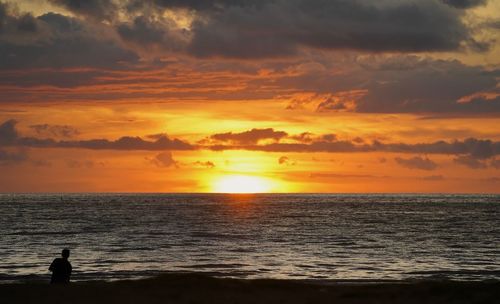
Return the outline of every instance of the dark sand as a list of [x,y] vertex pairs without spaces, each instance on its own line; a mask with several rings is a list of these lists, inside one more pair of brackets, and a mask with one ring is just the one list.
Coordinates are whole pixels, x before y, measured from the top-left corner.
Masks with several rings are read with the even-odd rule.
[[253,280],[219,279],[193,274],[170,274],[151,279],[132,281],[73,283],[66,286],[55,286],[44,283],[0,284],[0,303],[138,303],[142,304],[157,303],[217,303],[221,304],[252,303],[375,303],[500,303],[500,282],[437,282],[342,284],[320,285],[281,280]]

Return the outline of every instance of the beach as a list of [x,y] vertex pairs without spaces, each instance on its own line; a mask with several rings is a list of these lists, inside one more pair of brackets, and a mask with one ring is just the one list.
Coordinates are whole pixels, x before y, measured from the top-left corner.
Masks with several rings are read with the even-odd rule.
[[291,280],[253,280],[218,278],[197,274],[169,274],[149,279],[108,282],[100,281],[72,283],[68,285],[51,285],[46,282],[31,282],[0,285],[0,293],[2,297],[2,303],[156,303],[218,303],[222,304],[251,303],[416,303],[494,303],[500,298],[500,281],[484,282],[424,281],[418,282],[364,283],[339,283],[323,284],[303,282]]

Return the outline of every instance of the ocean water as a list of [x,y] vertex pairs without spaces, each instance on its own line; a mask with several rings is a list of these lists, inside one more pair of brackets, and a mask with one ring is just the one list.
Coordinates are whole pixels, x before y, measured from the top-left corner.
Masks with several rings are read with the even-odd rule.
[[128,279],[152,276],[166,272],[203,272],[220,277],[293,279],[331,281],[441,279],[470,280],[500,279],[500,195],[338,195],[308,194],[294,195],[280,194],[236,195],[210,194],[0,194],[0,281],[16,281],[30,279],[45,279],[49,277],[48,266],[64,247],[70,247],[74,281]]

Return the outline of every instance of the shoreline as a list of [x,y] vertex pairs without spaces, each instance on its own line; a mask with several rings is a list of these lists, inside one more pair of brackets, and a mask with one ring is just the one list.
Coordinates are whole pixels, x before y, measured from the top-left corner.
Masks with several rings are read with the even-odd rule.
[[328,284],[322,284],[297,280],[214,278],[204,274],[165,274],[152,278],[133,280],[76,282],[68,285],[53,285],[40,281],[12,283],[0,283],[0,293],[5,303],[150,303],[218,303],[222,304],[249,303],[368,303],[492,303],[500,299],[500,281],[494,281],[425,281],[375,282],[357,282],[339,281]]

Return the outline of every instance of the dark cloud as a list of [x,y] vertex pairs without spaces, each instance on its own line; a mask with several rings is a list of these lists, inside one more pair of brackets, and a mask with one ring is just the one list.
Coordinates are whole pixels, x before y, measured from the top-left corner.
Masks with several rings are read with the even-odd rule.
[[[323,49],[353,49],[374,52],[387,51],[410,52],[455,50],[471,39],[467,27],[461,22],[461,12],[433,0],[409,1],[390,1],[378,2],[337,0],[333,1],[317,0],[277,0],[275,1],[263,1],[258,5],[251,5],[246,2],[236,1],[237,5],[233,5],[229,2],[219,2],[219,9],[202,10],[199,3],[187,2],[185,6],[200,11],[200,19],[194,22],[192,31],[193,37],[188,49],[192,54],[202,57],[216,56],[242,58],[270,57],[295,54],[301,46]],[[176,6],[168,1],[167,5]]]
[[19,135],[16,129],[15,128],[17,121],[12,119],[6,121],[1,124],[0,125],[0,145],[7,145],[12,144],[18,139]]
[[20,163],[25,161],[29,158],[28,157],[24,151],[17,151],[13,152],[5,150],[0,150],[0,165],[8,165]]
[[[296,75],[279,78],[274,84],[284,89],[312,92],[310,98],[301,98],[301,92],[296,99],[292,96],[288,109],[300,108],[305,105],[315,105],[318,112],[335,112],[346,111],[364,113],[458,113],[462,114],[495,113],[500,113],[500,98],[497,86],[500,70],[488,70],[479,66],[467,66],[458,61],[436,60],[416,56],[398,55],[378,56],[360,56],[351,65],[342,67],[348,71],[344,73],[330,72],[335,67],[329,67],[326,63],[323,69],[307,70]],[[498,95],[488,96],[487,92]]]
[[[129,13],[138,16],[132,23],[118,25],[118,31],[124,39],[154,45],[163,45],[165,49],[172,49],[170,44],[179,42],[174,39],[165,39],[165,34],[176,26],[157,19],[153,20],[150,16],[162,16],[162,9],[184,9],[193,12],[194,20],[187,31],[190,38],[184,41],[184,46],[175,48],[199,57],[258,58],[278,57],[297,54],[303,47],[322,49],[344,49],[374,52],[391,51],[404,52],[447,51],[459,49],[465,44],[475,46],[485,43],[472,40],[470,31],[462,21],[463,12],[454,8],[468,8],[479,4],[484,1],[445,1],[450,5],[445,5],[434,0],[369,2],[371,1],[323,0],[213,1],[188,1],[158,0],[156,1],[129,1],[125,7]],[[69,8],[83,1],[53,0],[64,3]],[[102,1],[93,0],[87,5],[93,8],[102,7]],[[103,7],[101,11],[109,11]]]
[[290,135],[285,138],[290,139],[291,139],[300,143],[310,143],[316,141],[333,142],[338,140],[338,138],[336,134],[328,134],[316,135],[310,132],[304,132],[297,135]]
[[417,156],[410,158],[406,159],[404,158],[396,157],[395,160],[398,164],[406,168],[412,169],[429,170],[435,170],[438,166],[435,162],[426,157],[425,158],[418,156]]
[[[28,154],[28,150],[21,147],[22,148],[14,148],[0,149],[0,166],[11,165],[15,165],[24,163],[28,163],[36,167],[49,167],[53,164],[49,161],[41,159],[36,159],[34,160],[30,158]],[[2,145],[0,142],[0,146]]]
[[166,29],[148,21],[145,16],[139,16],[133,20],[133,23],[129,24],[122,24],[118,26],[117,30],[121,37],[125,40],[134,42],[140,45],[162,44],[166,33]]
[[149,139],[157,140],[164,137],[168,137],[169,136],[165,133],[159,133],[155,134],[152,134],[144,136]]
[[292,135],[288,137],[299,142],[305,143],[309,143],[313,141],[315,138],[314,139],[314,134],[309,132],[303,132],[303,133],[296,135]]
[[466,156],[460,156],[454,159],[454,162],[458,164],[463,165],[469,168],[474,169],[484,169],[488,168],[486,162],[477,159],[469,155],[464,155]]
[[121,46],[104,27],[106,25],[90,25],[84,21],[54,13],[48,13],[35,18],[30,15],[21,15],[9,14],[5,19],[3,29],[0,33],[0,69],[38,68],[48,67],[53,68],[76,67],[115,68],[121,67],[126,63],[137,63],[139,58],[134,52]]
[[36,125],[32,125],[29,127],[35,131],[37,135],[41,136],[58,137],[71,138],[80,134],[80,132],[75,128],[70,126],[64,125],[56,125],[42,124],[38,124]]
[[36,32],[37,30],[37,23],[35,18],[30,14],[24,14],[19,18],[17,26],[17,29],[21,31],[30,32]]
[[452,142],[438,141],[431,143],[407,144],[399,143],[401,144],[383,144],[376,141],[373,145],[375,148],[382,149],[386,151],[395,152],[438,154],[447,154],[451,155],[456,154],[467,154],[476,159],[486,159],[494,156],[500,154],[500,142],[494,142],[490,140],[486,140],[473,138],[469,138],[462,141],[457,140]]
[[[217,151],[226,150],[245,150],[275,152],[328,152],[332,153],[355,152],[381,152],[404,153],[427,154],[466,155],[476,159],[488,159],[500,154],[500,142],[495,142],[488,139],[483,139],[469,138],[464,140],[446,141],[438,141],[430,143],[418,143],[414,144],[398,143],[383,143],[375,140],[372,144],[365,141],[353,140],[354,141],[336,139],[329,141],[323,140],[321,135],[309,142],[294,143],[280,142],[261,144],[251,144],[257,143],[257,139],[244,141],[236,141],[231,144],[205,144],[201,147]],[[223,133],[225,140],[231,141],[231,137],[227,137],[235,134],[229,133]],[[295,139],[298,137],[293,135],[289,139]],[[236,134],[245,134],[251,131],[248,131]],[[276,133],[273,129],[262,129],[265,130],[271,130]],[[280,139],[286,137],[280,135]]]
[[7,4],[0,2],[0,30],[1,30],[6,19],[7,15]]
[[173,22],[171,20],[156,16],[155,17],[142,15],[137,17],[136,17],[130,22],[122,23],[117,26],[117,32],[124,41],[134,44],[134,45],[146,50],[146,52],[151,52],[152,47],[160,51],[182,51],[185,43],[187,33],[185,30],[177,29]]
[[19,146],[45,148],[75,148],[99,150],[148,150],[152,151],[167,150],[190,150],[195,148],[188,143],[178,139],[171,139],[166,136],[161,136],[153,141],[148,141],[138,137],[125,136],[115,140],[101,139],[79,140],[62,140],[58,141],[51,138],[43,139],[32,137],[23,137],[19,135],[15,128],[16,121],[10,120],[0,124],[0,146]]
[[278,160],[278,164],[282,165],[291,166],[296,165],[296,162],[291,160],[289,157],[285,156],[281,156]]
[[262,129],[256,129],[254,128],[249,131],[245,131],[240,133],[233,133],[231,132],[215,134],[210,137],[212,139],[218,141],[227,142],[231,142],[237,144],[255,144],[262,140],[269,140],[278,141],[288,135],[285,131],[276,131],[272,128]]
[[[394,55],[390,56],[363,56],[356,59],[354,65],[343,67],[349,69],[349,73],[331,73],[329,69],[309,71],[296,75],[278,79],[274,84],[284,89],[293,89],[299,92],[314,92],[306,99],[300,97],[302,93],[297,93],[298,97],[291,96],[289,109],[300,108],[298,104],[303,106],[309,104],[317,107],[317,111],[324,112],[333,112],[346,111],[364,113],[442,113],[479,114],[500,112],[500,94],[497,87],[500,70],[487,70],[482,67],[465,65],[457,61],[436,60],[404,55]],[[401,63],[406,60],[410,62],[405,66]]]
[[285,156],[281,156],[278,160],[278,163],[281,164],[286,164],[289,160],[289,158]]
[[[284,92],[311,92],[317,94],[310,100],[291,102],[288,108],[295,109],[312,102],[318,112],[348,111],[366,113],[444,113],[483,114],[500,112],[500,97],[488,99],[480,95],[474,98],[465,98],[481,92],[498,92],[497,84],[500,71],[465,65],[457,61],[434,60],[418,56],[400,54],[406,52],[456,49],[465,43],[478,46],[480,42],[474,42],[462,20],[464,12],[454,7],[472,6],[481,1],[448,1],[453,5],[446,5],[434,0],[409,1],[284,0],[264,1],[127,1],[90,1],[52,0],[76,14],[106,18],[112,10],[125,16],[102,23],[50,13],[39,16],[18,13],[8,5],[0,5],[0,84],[16,88],[11,91],[3,90],[0,101],[26,100],[33,95],[42,100],[41,94],[18,88],[48,85],[60,88],[71,88],[95,84],[117,86],[139,81],[139,77],[111,72],[123,69],[134,71],[147,63],[158,69],[156,57],[186,54],[202,57],[262,58],[296,54],[301,56],[297,63],[298,72],[285,73],[296,68],[293,61],[263,62],[262,66],[277,73],[275,77],[241,80],[246,88],[225,94],[206,83],[213,91],[200,97],[207,98],[215,96],[229,98],[226,94],[233,94],[239,98],[273,98]],[[253,62],[219,61],[210,62],[179,56],[184,66],[167,71],[161,76],[140,78],[141,85],[156,87],[163,81],[167,92],[159,94],[157,90],[144,90],[132,93],[117,89],[92,93],[74,92],[62,93],[53,98],[68,99],[111,99],[140,97],[162,94],[170,96],[199,97],[205,93],[194,92],[204,84],[187,83],[183,88],[187,91],[172,93],[184,82],[176,81],[179,70],[202,71],[213,79],[220,79],[220,74],[208,74],[213,71],[256,73],[257,69]],[[353,59],[317,55],[321,52],[302,52],[308,48],[331,49],[358,49],[368,52]],[[194,18],[192,25],[182,27],[164,12],[165,8]],[[378,53],[389,50],[392,55],[383,56]],[[134,6],[135,12],[119,11]]]
[[48,0],[52,3],[63,7],[76,14],[100,20],[111,20],[115,16],[118,11],[118,8],[113,0]]
[[165,137],[160,138],[155,141],[146,141],[139,137],[125,136],[113,141],[105,139],[99,139],[75,141],[60,141],[47,144],[46,141],[42,141],[23,138],[20,142],[26,145],[35,147],[40,146],[42,147],[49,146],[64,148],[78,148],[100,150],[177,150],[190,150],[194,148],[191,145],[178,139],[172,139]]
[[23,88],[27,88],[46,85],[61,88],[73,88],[83,86],[90,86],[96,84],[106,84],[102,79],[112,79],[113,75],[111,71],[100,70],[96,69],[85,69],[77,70],[73,69],[65,70],[39,69],[38,71],[20,70],[5,70],[0,72],[0,84],[7,86],[11,86]]
[[262,6],[266,2],[270,3],[276,0],[257,1],[251,0],[153,0],[152,2],[159,6],[167,7],[171,8],[172,7],[192,9],[198,10],[217,9],[222,9],[226,7],[251,7]]
[[316,109],[318,112],[333,111],[339,112],[346,111],[352,111],[355,109],[355,105],[352,101],[348,100],[344,100],[339,98],[329,98],[324,101],[320,102]]
[[456,61],[433,61],[431,66],[424,65],[414,69],[385,73],[381,73],[378,78],[373,77],[367,87],[367,94],[359,99],[356,103],[356,112],[373,112],[400,113],[404,112],[421,113],[435,112],[442,113],[452,112],[467,113],[477,113],[500,112],[500,100],[489,100],[475,99],[464,102],[459,102],[461,98],[474,94],[481,91],[496,90],[498,71],[487,72],[480,68],[466,66]]
[[441,0],[445,3],[456,8],[462,9],[466,9],[482,5],[485,5],[487,2],[487,0]]
[[[177,150],[209,149],[214,151],[231,150],[242,150],[276,152],[316,152],[339,153],[374,152],[408,153],[419,154],[438,154],[462,156],[481,162],[485,160],[493,159],[500,154],[500,142],[484,139],[469,138],[464,140],[446,141],[439,141],[428,143],[407,144],[403,143],[384,143],[377,141],[370,143],[364,140],[340,140],[335,136],[328,134],[316,137],[309,142],[292,143],[279,141],[286,139],[292,141],[295,136],[289,136],[285,131],[277,131],[271,128],[265,129],[253,129],[249,131],[237,133],[228,132],[212,135],[209,140],[202,143],[198,146],[194,146],[184,141],[177,139],[171,139],[164,134],[153,135],[154,140],[145,140],[139,137],[124,136],[116,140],[101,139],[79,140],[56,140],[52,138],[43,139],[34,137],[22,137],[15,128],[16,120],[8,120],[0,125],[0,146],[9,147],[67,148],[75,148],[99,150],[143,150],[154,151]],[[433,167],[433,162],[426,158],[416,157],[410,159],[398,159],[398,163],[414,167],[429,168]],[[465,159],[460,159],[456,162],[465,164]],[[213,144],[221,141],[224,144]]]
[[148,159],[151,163],[155,165],[155,166],[167,168],[172,167],[178,167],[178,164],[176,160],[174,160],[171,152],[167,151],[168,152],[163,152],[158,154],[153,158],[152,159]]
[[8,32],[12,32],[15,34],[21,34],[28,32],[32,33],[37,31],[37,27],[36,20],[33,15],[28,13],[14,15],[10,15],[13,10],[12,5],[8,3],[4,3],[0,1],[0,35],[5,35],[10,33]]

